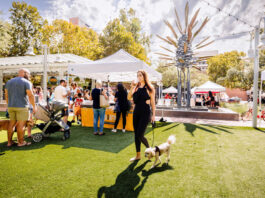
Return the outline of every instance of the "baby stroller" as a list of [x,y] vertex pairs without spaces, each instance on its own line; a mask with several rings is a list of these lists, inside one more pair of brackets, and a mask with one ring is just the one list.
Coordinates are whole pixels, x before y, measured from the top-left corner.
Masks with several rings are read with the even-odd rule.
[[60,131],[64,133],[62,139],[65,140],[70,138],[70,130],[71,122],[67,122],[67,125],[62,119],[63,115],[61,111],[65,109],[69,106],[65,103],[60,101],[53,101],[49,103],[48,102],[46,107],[43,105],[39,104],[37,108],[37,113],[36,111],[35,118],[37,119],[45,122],[46,123],[37,124],[36,126],[42,131],[41,133],[37,133],[32,135],[32,138],[34,142],[40,142],[43,138],[44,137],[48,137],[52,133],[56,133],[54,132]]

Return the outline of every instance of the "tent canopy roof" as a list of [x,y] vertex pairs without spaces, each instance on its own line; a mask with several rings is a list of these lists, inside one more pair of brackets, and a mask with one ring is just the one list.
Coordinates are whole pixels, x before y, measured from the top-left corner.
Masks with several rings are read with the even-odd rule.
[[162,93],[176,93],[179,91],[177,89],[172,86],[170,86],[170,87],[163,90]]
[[121,49],[115,53],[109,56],[102,59],[87,63],[73,64],[69,64],[68,69],[69,74],[76,75],[82,77],[90,78],[95,79],[99,79],[105,81],[116,82],[129,81],[136,80],[137,75],[135,74],[139,70],[145,70],[149,75],[150,81],[161,81],[162,75],[142,61],[138,59]]
[[212,91],[215,92],[224,92],[226,91],[225,87],[222,86],[213,82],[209,81],[207,81],[207,82],[200,86],[195,89],[195,92]]

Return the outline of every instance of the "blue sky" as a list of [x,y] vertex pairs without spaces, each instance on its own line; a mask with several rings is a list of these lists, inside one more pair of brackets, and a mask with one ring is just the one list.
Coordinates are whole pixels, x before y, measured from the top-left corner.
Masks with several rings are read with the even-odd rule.
[[[23,1],[33,6],[37,7],[41,15],[45,12],[44,11],[48,10],[51,5],[52,5],[50,0],[25,0]],[[2,17],[6,19],[9,17],[9,11],[8,11],[12,6],[12,4],[13,0],[0,0],[0,10],[3,11],[3,15]]]
[[[91,26],[96,31],[100,33],[107,23],[110,20],[118,16],[120,9],[133,7],[136,11],[136,15],[142,20],[143,31],[149,34],[152,34],[151,56],[155,57],[154,52],[161,52],[161,51],[159,46],[164,44],[154,35],[158,34],[162,36],[171,36],[171,33],[163,22],[164,18],[170,21],[169,22],[174,23],[174,7],[176,7],[179,13],[182,23],[183,23],[184,8],[187,1],[181,0],[23,0],[27,3],[37,7],[42,17],[51,21],[57,18],[68,20],[71,17],[78,17]],[[250,36],[248,34],[230,37],[225,35],[239,32],[253,30],[249,26],[237,21],[233,18],[226,15],[225,12],[239,17],[251,25],[256,25],[259,18],[264,14],[265,6],[265,0],[189,0],[190,8],[190,18],[198,8],[201,8],[198,19],[199,19],[199,24],[206,16],[210,17],[210,20],[195,42],[199,42],[200,39],[209,35],[217,41],[203,50],[217,50],[221,52],[236,50],[247,52],[249,48],[249,40]],[[7,19],[9,15],[8,10],[12,5],[12,0],[0,0],[0,8],[4,13],[1,18]],[[214,8],[208,5],[205,1],[209,2],[212,5],[220,8],[223,12],[219,12]],[[226,36],[227,39],[221,39],[216,37],[217,35],[222,36]]]

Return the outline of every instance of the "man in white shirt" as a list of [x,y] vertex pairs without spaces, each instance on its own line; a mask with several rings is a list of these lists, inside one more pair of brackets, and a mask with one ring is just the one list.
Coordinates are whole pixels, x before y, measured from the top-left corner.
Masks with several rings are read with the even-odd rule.
[[[66,98],[70,95],[70,91],[68,91],[66,87],[67,85],[67,84],[66,80],[62,79],[61,81],[60,79],[60,85],[55,88],[54,93],[54,99],[56,100],[66,102],[64,103],[68,104],[68,98]],[[63,111],[64,118],[63,119],[64,122],[67,123],[69,113],[68,111],[68,107],[67,109]]]

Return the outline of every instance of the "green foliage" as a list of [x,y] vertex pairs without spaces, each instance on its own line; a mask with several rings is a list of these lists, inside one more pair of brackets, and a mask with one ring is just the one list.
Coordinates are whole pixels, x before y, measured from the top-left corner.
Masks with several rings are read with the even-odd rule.
[[129,12],[129,16],[128,18],[124,10],[122,11],[121,9],[121,14],[120,18],[122,19],[117,18],[109,22],[103,31],[103,33],[100,37],[100,42],[103,48],[104,48],[103,57],[108,56],[114,53],[120,49],[123,49],[134,56],[144,61],[149,64],[151,63],[147,57],[146,49],[144,48],[143,44],[148,43],[148,41],[143,39],[143,37],[140,32],[141,28],[140,24],[140,20],[135,17],[132,10],[131,11],[132,13]]
[[0,20],[0,57],[4,57],[8,55],[9,53],[10,40],[11,38],[9,34],[8,33],[10,30],[10,24],[8,22]]
[[10,55],[13,56],[17,56],[17,55],[21,56],[25,55],[26,52],[28,48],[31,44],[39,51],[41,46],[40,42],[41,33],[40,35],[40,30],[42,26],[43,22],[43,20],[38,11],[36,7],[31,6],[24,2],[15,2],[15,0],[12,4],[12,8],[9,10],[11,13],[10,19],[12,24],[12,26],[9,33],[11,36],[11,42]]
[[194,68],[193,69],[192,67],[190,76],[191,82],[190,82],[191,84],[192,89],[193,87],[197,87],[203,84],[209,80],[207,73],[200,71]]
[[127,11],[127,13],[125,9],[121,9],[120,12],[120,16],[119,18],[122,24],[126,29],[129,32],[131,32],[135,41],[136,42],[146,47],[150,47],[150,36],[146,35],[144,31],[143,33],[141,30],[141,23],[140,19],[136,17],[136,13],[134,9],[131,8]]
[[251,75],[253,71],[253,65],[250,63],[248,63],[241,58],[245,56],[246,55],[242,52],[233,51],[229,52],[225,52],[224,54],[220,54],[209,59],[208,60],[208,71],[209,78],[210,80],[227,87],[232,88],[238,88],[249,89],[251,86],[253,82],[253,75]]
[[50,53],[70,53],[86,57],[89,59],[94,60],[100,58],[103,50],[99,43],[99,39],[97,34],[94,30],[83,27],[78,26],[63,20],[54,20],[50,26],[47,22],[41,31],[43,36],[42,38],[42,42],[50,47]]
[[259,59],[260,69],[264,70],[265,68],[265,50],[260,50],[259,53]]
[[[166,63],[166,62],[161,61],[160,63],[159,61],[159,65],[156,70],[162,74],[162,80],[163,86],[167,87],[172,86],[177,87],[178,81],[178,76],[177,69],[175,66],[165,67]],[[205,73],[194,68],[192,68],[190,74],[191,83],[191,87],[199,86],[208,81],[208,75]],[[182,74],[182,79],[183,83],[182,84],[184,83],[184,79]]]

